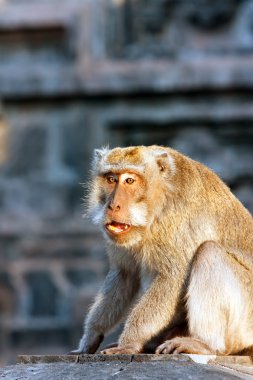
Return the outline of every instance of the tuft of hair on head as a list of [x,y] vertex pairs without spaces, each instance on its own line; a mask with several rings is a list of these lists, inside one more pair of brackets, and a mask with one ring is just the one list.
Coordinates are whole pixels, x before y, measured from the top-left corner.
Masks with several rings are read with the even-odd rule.
[[92,166],[92,171],[95,171],[98,165],[104,158],[106,156],[110,149],[109,146],[105,146],[99,149],[94,149],[93,155]]
[[94,157],[98,158],[96,159],[100,159],[106,154],[107,154],[109,150],[110,150],[108,146],[104,146],[106,147],[103,147],[99,149],[94,149]]

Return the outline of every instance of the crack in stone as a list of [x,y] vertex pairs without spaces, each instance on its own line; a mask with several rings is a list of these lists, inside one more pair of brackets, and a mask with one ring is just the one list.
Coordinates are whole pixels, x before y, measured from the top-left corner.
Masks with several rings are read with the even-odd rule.
[[115,376],[121,372],[125,370],[125,368],[120,368],[118,371],[111,375],[113,378]]

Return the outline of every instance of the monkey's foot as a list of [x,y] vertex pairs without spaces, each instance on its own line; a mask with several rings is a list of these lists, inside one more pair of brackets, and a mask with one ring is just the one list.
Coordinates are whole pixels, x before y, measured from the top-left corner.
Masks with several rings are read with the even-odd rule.
[[102,354],[112,355],[117,354],[135,354],[140,353],[140,350],[137,346],[129,344],[129,345],[113,347],[109,348],[106,348],[99,352]]
[[177,337],[170,340],[167,340],[156,349],[156,354],[178,354],[182,353],[195,354],[203,354],[205,355],[210,354],[214,354],[214,352],[210,350],[210,348],[203,342],[197,339],[189,337]]
[[83,336],[80,342],[79,347],[78,349],[74,350],[69,352],[68,355],[89,354],[94,354],[103,340],[105,335],[101,334],[94,337],[88,345],[86,342],[85,336]]

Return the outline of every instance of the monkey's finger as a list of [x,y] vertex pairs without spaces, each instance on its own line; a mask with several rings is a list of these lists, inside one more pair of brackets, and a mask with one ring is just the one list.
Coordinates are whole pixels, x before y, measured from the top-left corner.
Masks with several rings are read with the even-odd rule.
[[99,352],[102,354],[112,355],[119,354],[132,354],[137,353],[132,347],[126,348],[128,347],[121,347],[123,348],[117,347],[113,348],[105,349]]
[[191,350],[190,352],[189,347],[182,345],[181,345],[176,348],[175,349],[173,352],[175,354],[187,353],[191,353]]
[[101,354],[105,354],[109,355],[118,354],[122,353],[122,349],[115,347],[115,348],[113,347],[111,348],[107,348],[100,351]]
[[171,354],[175,352],[173,351],[177,348],[177,344],[175,342],[167,341],[165,342],[157,348],[155,353],[158,354]]
[[165,349],[166,345],[165,344],[161,344],[163,345],[158,346],[155,351],[155,354],[162,354],[164,349]]
[[102,354],[112,355],[110,354],[116,354],[120,351],[116,348],[106,348],[102,350],[99,352]]

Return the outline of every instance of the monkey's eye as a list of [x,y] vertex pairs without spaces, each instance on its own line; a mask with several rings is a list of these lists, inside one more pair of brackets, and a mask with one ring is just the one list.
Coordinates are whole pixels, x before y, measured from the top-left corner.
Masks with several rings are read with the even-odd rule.
[[111,184],[114,183],[118,182],[117,181],[117,177],[113,175],[107,175],[106,178],[107,182]]
[[136,181],[132,178],[130,177],[128,178],[126,178],[125,182],[128,184],[132,184]]

